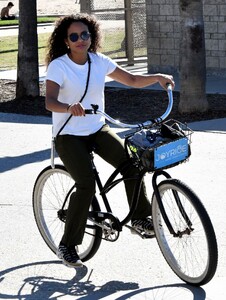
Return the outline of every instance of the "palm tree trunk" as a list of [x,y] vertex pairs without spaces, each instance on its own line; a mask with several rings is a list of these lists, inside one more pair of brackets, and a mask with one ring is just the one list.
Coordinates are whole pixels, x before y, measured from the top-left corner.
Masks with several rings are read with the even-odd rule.
[[19,25],[18,48],[17,75],[16,98],[20,98],[28,96],[34,97],[39,96],[39,79],[38,56],[38,47],[37,24],[37,17],[36,0],[19,0]]
[[180,97],[179,110],[181,113],[194,112],[204,112],[208,110],[208,104],[205,91],[206,79],[206,71],[205,48],[204,26],[203,15],[203,0],[180,0],[179,2],[181,19],[180,60]]

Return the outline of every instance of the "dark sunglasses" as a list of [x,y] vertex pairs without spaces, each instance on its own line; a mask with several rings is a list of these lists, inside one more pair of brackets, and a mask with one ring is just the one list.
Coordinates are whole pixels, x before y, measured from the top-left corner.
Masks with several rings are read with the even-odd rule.
[[90,33],[87,31],[82,31],[80,35],[76,33],[71,33],[69,36],[70,41],[73,42],[77,42],[79,38],[80,37],[83,41],[87,41],[90,37]]

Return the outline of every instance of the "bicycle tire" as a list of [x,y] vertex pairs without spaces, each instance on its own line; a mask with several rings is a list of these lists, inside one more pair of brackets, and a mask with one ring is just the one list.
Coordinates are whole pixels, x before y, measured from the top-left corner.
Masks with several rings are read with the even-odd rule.
[[[205,208],[195,193],[186,185],[180,181],[175,179],[168,179],[159,183],[158,188],[163,205],[167,215],[173,227],[175,232],[182,232],[181,236],[174,237],[169,231],[162,217],[155,194],[153,194],[152,201],[152,215],[156,238],[161,251],[165,259],[170,267],[180,279],[190,284],[198,286],[208,283],[213,277],[216,271],[218,260],[218,253],[216,237],[213,226]],[[175,200],[175,195],[172,191],[176,191],[183,209],[191,222],[193,231],[185,232],[185,231],[188,226]]]
[[[35,220],[40,233],[42,237],[50,249],[55,253],[63,234],[64,228],[64,222],[60,220],[58,213],[62,206],[66,196],[75,184],[73,180],[63,165],[56,165],[55,168],[49,166],[42,170],[38,176],[34,185],[32,201]],[[95,226],[88,227],[90,228],[86,228],[82,244],[77,246],[79,255],[82,261],[86,261],[93,257],[99,248],[102,240],[102,228]],[[100,211],[100,206],[95,196],[89,209],[91,210]],[[87,221],[87,225],[94,225],[89,221]],[[67,208],[69,200],[69,196],[65,207]]]

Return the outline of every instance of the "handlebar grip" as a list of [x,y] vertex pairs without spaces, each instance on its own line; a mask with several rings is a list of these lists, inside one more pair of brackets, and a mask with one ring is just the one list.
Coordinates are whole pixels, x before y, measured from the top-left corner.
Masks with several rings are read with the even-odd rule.
[[91,104],[92,109],[85,109],[85,114],[96,114],[99,107],[99,106],[95,104]]
[[172,85],[169,83],[166,84],[167,90],[172,90]]
[[92,109],[85,109],[85,114],[94,114],[94,110]]

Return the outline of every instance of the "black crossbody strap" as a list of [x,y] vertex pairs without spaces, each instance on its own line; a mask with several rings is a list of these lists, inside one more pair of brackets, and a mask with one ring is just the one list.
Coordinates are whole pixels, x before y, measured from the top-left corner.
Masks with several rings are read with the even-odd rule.
[[[84,93],[79,102],[81,103],[83,100],[87,92],[89,83],[91,68],[91,62],[89,54],[88,55],[88,72],[87,76],[86,85]],[[73,115],[71,114],[62,126],[58,132],[56,136],[57,137],[61,132],[69,121]]]

